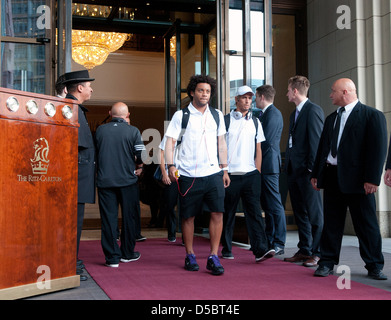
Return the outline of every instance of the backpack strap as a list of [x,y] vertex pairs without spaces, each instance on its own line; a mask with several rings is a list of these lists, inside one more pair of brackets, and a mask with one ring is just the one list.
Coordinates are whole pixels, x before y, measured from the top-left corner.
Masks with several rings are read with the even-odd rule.
[[182,109],[182,117],[181,132],[179,137],[177,141],[177,146],[179,146],[181,144],[182,140],[184,134],[189,121],[190,113],[188,107],[184,107],[186,108]]
[[228,132],[230,124],[230,113],[226,115],[225,114],[224,119],[226,130]]
[[213,117],[217,125],[217,131],[218,129],[220,124],[220,120],[219,115],[216,109],[210,106],[209,105],[209,109],[212,114]]
[[258,123],[257,119],[258,121],[257,117],[252,116],[252,117],[256,131],[255,138],[255,147],[254,160],[256,157],[257,141],[258,129]]

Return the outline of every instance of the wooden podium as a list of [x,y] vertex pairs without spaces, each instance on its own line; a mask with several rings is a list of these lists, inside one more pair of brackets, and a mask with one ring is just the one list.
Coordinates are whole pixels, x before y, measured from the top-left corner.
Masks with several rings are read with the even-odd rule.
[[17,299],[80,286],[80,278],[76,273],[76,256],[78,145],[78,106],[71,100],[7,89],[0,88],[0,153],[1,157],[0,168],[0,299]]

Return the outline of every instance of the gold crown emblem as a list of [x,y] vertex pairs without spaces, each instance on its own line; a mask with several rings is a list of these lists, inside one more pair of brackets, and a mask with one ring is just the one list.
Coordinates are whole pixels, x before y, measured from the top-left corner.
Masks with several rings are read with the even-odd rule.
[[34,154],[34,159],[30,159],[32,168],[33,174],[47,174],[47,172],[49,165],[48,155],[49,151],[49,146],[47,140],[44,138],[40,138],[33,142],[33,147],[35,151]]

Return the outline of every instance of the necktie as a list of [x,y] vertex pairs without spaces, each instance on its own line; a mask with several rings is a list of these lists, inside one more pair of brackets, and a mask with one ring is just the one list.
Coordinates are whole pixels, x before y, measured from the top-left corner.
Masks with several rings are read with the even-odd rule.
[[297,108],[296,110],[295,119],[295,124],[296,122],[300,112]]
[[338,145],[338,140],[340,129],[341,120],[343,112],[345,112],[345,108],[343,106],[338,112],[336,123],[334,128],[333,133],[331,145],[331,154],[334,159],[337,155]]

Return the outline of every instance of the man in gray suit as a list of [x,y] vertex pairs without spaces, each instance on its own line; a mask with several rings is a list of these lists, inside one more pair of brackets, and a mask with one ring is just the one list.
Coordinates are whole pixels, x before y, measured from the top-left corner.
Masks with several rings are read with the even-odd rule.
[[276,91],[271,85],[264,85],[256,89],[256,107],[262,110],[259,119],[263,128],[266,141],[261,143],[262,155],[261,180],[261,206],[265,213],[266,233],[268,238],[269,246],[275,249],[276,255],[283,254],[286,240],[286,224],[285,211],[281,199],[279,188],[279,178],[281,167],[281,162],[280,143],[283,127],[283,118],[281,113],[273,104]]
[[296,76],[289,79],[287,96],[290,102],[294,103],[297,107],[290,117],[289,138],[286,153],[285,169],[287,173],[288,181],[288,187],[293,211],[299,234],[298,252],[291,258],[285,258],[284,260],[290,262],[304,262],[304,265],[308,267],[317,265],[320,257],[320,240],[323,227],[323,211],[321,194],[313,189],[310,180],[314,162],[324,122],[324,113],[321,107],[311,102],[307,97],[310,86],[310,82],[306,77],[300,76]]

